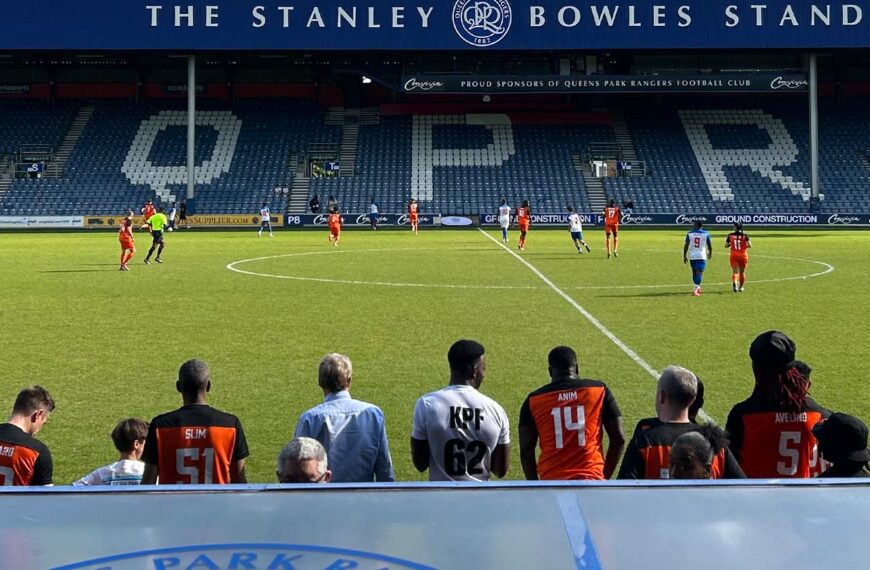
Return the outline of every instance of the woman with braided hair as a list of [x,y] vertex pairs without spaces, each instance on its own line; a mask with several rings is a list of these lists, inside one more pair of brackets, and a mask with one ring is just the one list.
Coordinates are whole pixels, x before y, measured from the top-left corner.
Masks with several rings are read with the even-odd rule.
[[755,338],[749,352],[756,386],[749,398],[735,406],[729,414],[726,427],[730,437],[732,451],[748,478],[807,478],[820,473],[816,440],[811,429],[816,423],[830,415],[830,411],[820,406],[808,395],[810,381],[795,361],[796,345],[788,336],[778,331],[768,331]]

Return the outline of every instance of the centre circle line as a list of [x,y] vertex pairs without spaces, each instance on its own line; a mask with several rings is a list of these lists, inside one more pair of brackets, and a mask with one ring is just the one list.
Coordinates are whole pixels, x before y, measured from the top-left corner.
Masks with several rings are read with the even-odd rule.
[[[311,251],[264,256],[234,261],[227,264],[226,269],[238,273],[253,276],[288,280],[353,285],[367,285],[392,287],[457,289],[506,290],[540,290],[546,288],[537,286],[447,284],[427,283],[410,283],[326,278],[283,275],[251,271],[239,268],[239,265],[260,261],[290,257],[355,253],[371,253],[446,250],[442,248],[373,248],[370,249]],[[751,280],[751,284],[760,284],[804,280],[829,274],[835,270],[834,266],[822,261],[791,257],[756,254],[752,258],[775,259],[815,264],[821,266],[824,270],[804,275],[756,280]],[[563,288],[573,290],[617,290],[679,288],[690,287],[689,283],[673,283],[671,284],[595,285],[570,285]],[[656,249],[645,249],[636,251],[673,253],[669,250]],[[713,286],[730,285],[730,282],[714,282],[708,284]],[[453,249],[449,251],[477,251],[473,249]]]

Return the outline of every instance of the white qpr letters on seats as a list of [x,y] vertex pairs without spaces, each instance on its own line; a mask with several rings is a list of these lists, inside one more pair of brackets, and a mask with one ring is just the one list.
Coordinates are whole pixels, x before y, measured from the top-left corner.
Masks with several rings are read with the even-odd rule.
[[[469,167],[474,166],[500,166],[516,152],[512,128],[509,116],[502,114],[490,115],[419,115],[413,117],[412,140],[412,171],[411,196],[419,200],[429,201],[433,199],[433,169],[437,166]],[[492,132],[493,142],[482,148],[449,148],[437,149],[433,148],[433,125],[483,125]]]
[[[170,126],[187,126],[187,115],[185,111],[162,111],[142,121],[131,145],[121,169],[131,183],[147,185],[164,201],[173,201],[177,198],[166,188],[171,185],[183,185],[187,183],[187,169],[186,165],[176,166],[167,166],[155,165],[148,157],[161,131],[165,131]],[[211,156],[197,167],[195,180],[197,184],[209,184],[230,170],[242,123],[231,111],[204,111],[196,113],[196,126],[209,126],[215,129],[217,136]]]
[[[719,109],[715,110],[685,110],[679,112],[683,125],[712,197],[721,201],[734,201],[734,195],[731,185],[724,171],[724,166],[746,166],[795,195],[809,201],[811,190],[808,185],[783,173],[780,168],[792,165],[797,162],[799,151],[794,141],[781,120],[761,110],[736,109],[732,110]],[[706,129],[706,125],[752,125],[762,129],[769,135],[771,142],[767,148],[730,149],[714,148]]]

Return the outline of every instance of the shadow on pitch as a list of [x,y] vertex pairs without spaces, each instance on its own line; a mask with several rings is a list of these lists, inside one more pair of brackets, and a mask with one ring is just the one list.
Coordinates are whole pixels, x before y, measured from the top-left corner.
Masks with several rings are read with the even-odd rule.
[[[625,298],[630,297],[643,298],[666,297],[692,297],[691,291],[654,291],[656,292],[636,293],[602,295],[598,295],[598,297],[607,298]],[[706,291],[702,293],[702,297],[713,295],[718,295],[733,294],[733,291],[720,291]]]
[[103,269],[64,269],[44,270],[40,272],[44,273],[78,273],[95,272],[118,271],[116,265],[114,269],[107,268]]

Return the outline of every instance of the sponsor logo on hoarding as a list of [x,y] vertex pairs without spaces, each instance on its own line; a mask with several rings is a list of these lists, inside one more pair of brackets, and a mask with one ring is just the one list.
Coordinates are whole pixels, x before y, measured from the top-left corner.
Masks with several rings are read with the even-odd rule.
[[461,216],[446,216],[442,217],[441,224],[447,226],[468,226],[473,224],[473,221],[469,218]]
[[804,79],[784,79],[780,76],[773,79],[770,84],[771,89],[776,90],[782,89],[791,90],[804,90],[808,89],[808,81]]
[[653,222],[653,217],[645,215],[639,215],[626,213],[622,215],[621,219],[621,223],[625,225],[639,225],[651,223]]
[[486,47],[494,45],[503,39],[510,29],[512,21],[512,11],[508,0],[457,0],[452,10],[453,26],[458,36],[467,44],[478,47]]
[[210,568],[215,569],[232,568],[265,569],[288,568],[337,569],[341,568],[415,570],[433,570],[429,566],[389,556],[355,550],[322,546],[266,543],[268,544],[218,544],[155,549],[109,556],[56,567],[52,570],[101,570],[109,568],[151,568],[158,569],[181,568]]
[[311,223],[315,225],[323,225],[327,224],[328,220],[328,216],[323,214],[317,214],[313,219]]
[[445,85],[443,82],[435,80],[430,81],[426,80],[421,81],[416,78],[410,78],[404,82],[404,91],[429,91],[433,89],[441,88]]
[[676,217],[675,222],[677,224],[683,225],[686,224],[694,224],[697,220],[705,224],[708,220],[707,215],[699,215],[681,214]]
[[861,217],[857,216],[851,216],[845,215],[833,214],[828,217],[827,224],[839,225],[843,225],[856,224],[861,223]]
[[82,216],[0,216],[0,228],[81,228],[84,224],[84,220]]

